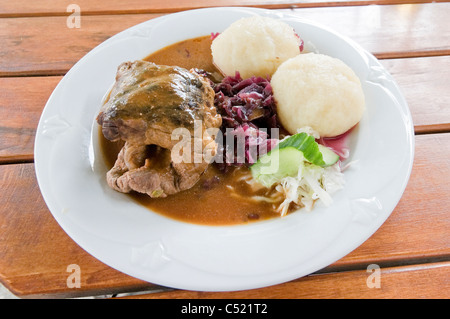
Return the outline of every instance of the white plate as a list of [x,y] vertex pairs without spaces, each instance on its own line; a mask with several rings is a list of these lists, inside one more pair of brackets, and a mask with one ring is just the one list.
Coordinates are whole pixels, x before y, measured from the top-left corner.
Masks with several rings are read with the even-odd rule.
[[[55,89],[44,110],[37,130],[35,148],[35,163],[38,182],[46,203],[57,221],[69,236],[85,250],[109,266],[134,277],[157,284],[176,288],[206,291],[224,291],[256,288],[285,282],[315,272],[343,257],[368,239],[384,222],[397,204],[406,186],[412,168],[414,144],[413,123],[406,103],[394,80],[375,58],[352,41],[327,28],[294,16],[260,9],[240,8],[213,8],[181,12],[157,18],[130,28],[112,37],[91,51],[70,70]],[[348,64],[361,79],[367,102],[367,110],[357,130],[352,133],[350,161],[356,161],[345,173],[346,187],[334,195],[334,204],[328,210],[319,203],[311,213],[294,213],[282,219],[269,220],[246,225],[212,227],[185,223],[166,218],[137,204],[126,195],[110,190],[105,181],[106,170],[98,144],[95,120],[104,95],[114,80],[116,69],[121,62],[143,58],[154,51],[177,41],[221,31],[238,18],[257,14],[277,18],[289,23],[305,41],[307,50],[315,50],[339,58]]]

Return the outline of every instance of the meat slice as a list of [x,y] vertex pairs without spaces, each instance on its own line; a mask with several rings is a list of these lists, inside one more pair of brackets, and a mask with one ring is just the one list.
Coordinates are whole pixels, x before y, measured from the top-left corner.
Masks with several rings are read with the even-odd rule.
[[[157,65],[152,62],[140,61],[126,62],[120,65],[117,72],[116,79],[108,100],[103,106],[96,120],[102,127],[103,136],[112,141],[124,140],[125,144],[119,154],[114,167],[107,173],[107,181],[112,188],[125,193],[133,191],[147,194],[152,197],[164,197],[192,187],[199,179],[209,165],[209,160],[201,156],[205,150],[212,154],[218,149],[210,129],[219,129],[222,122],[221,116],[217,113],[214,104],[214,92],[208,81],[194,71],[178,67]],[[181,129],[184,145],[188,147],[189,161],[181,161],[178,152],[172,152],[175,146],[180,143],[180,139],[173,136],[175,129]]]
[[[192,187],[198,180],[205,171],[206,162],[196,163],[173,163],[171,159],[171,151],[155,145],[140,147],[126,143],[119,153],[118,158],[114,166],[107,174],[107,181],[110,187],[118,191],[125,193],[135,191],[146,194],[152,197],[164,197]],[[126,158],[126,154],[132,154],[136,156],[130,160]]]

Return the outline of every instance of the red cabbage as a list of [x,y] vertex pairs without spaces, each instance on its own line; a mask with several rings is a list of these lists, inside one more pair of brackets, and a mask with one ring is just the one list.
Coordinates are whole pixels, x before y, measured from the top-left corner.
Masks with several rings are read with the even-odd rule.
[[[220,83],[214,84],[215,96],[215,104],[219,112],[222,116],[222,131],[224,134],[224,140],[222,152],[218,152],[224,155],[224,167],[233,165],[252,164],[261,156],[268,152],[276,144],[278,136],[271,138],[270,133],[271,128],[279,128],[276,113],[276,107],[269,79],[255,76],[247,79],[242,79],[238,71],[234,76],[227,76]],[[230,150],[231,146],[226,144],[225,137],[230,134],[234,135],[234,150]],[[237,149],[240,145],[238,141],[244,141],[244,150]]]
[[221,83],[215,84],[215,104],[223,118],[224,126],[234,128],[245,123],[251,122],[259,127],[272,128],[278,127],[277,123],[275,102],[273,96],[272,89],[269,79],[254,76],[244,80],[241,77],[238,71],[235,76],[228,76],[223,79]]

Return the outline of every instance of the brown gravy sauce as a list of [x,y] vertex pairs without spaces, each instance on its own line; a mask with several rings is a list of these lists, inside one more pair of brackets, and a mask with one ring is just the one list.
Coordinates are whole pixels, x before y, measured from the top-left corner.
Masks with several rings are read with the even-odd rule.
[[[232,169],[226,173],[219,170],[215,164],[211,164],[198,183],[190,189],[164,198],[151,198],[147,195],[135,193],[129,194],[134,200],[155,212],[174,219],[191,223],[209,225],[229,225],[238,224],[278,217],[280,215],[274,211],[274,207],[272,203],[250,200],[252,195],[263,195],[254,192],[248,184],[240,178],[249,173],[249,169],[245,167]],[[204,36],[175,43],[147,56],[144,60],[164,65],[177,65],[187,69],[196,68],[205,70],[211,73],[216,80],[220,80],[220,74],[213,64],[210,48],[211,42],[210,36]],[[106,140],[99,129],[100,144],[108,169],[112,167],[123,144],[122,142],[114,143]]]

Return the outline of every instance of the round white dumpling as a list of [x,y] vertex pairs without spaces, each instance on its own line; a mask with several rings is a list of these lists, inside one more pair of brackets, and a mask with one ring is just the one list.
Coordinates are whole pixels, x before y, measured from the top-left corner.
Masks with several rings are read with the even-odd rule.
[[321,137],[331,137],[339,135],[349,130],[361,120],[365,107],[365,100],[360,81],[352,69],[340,60],[323,54],[308,53],[299,55],[284,62],[273,75],[271,82],[279,119],[284,128],[292,134],[297,133],[297,129],[309,127],[319,133]]
[[225,75],[234,76],[237,70],[243,78],[248,78],[252,76],[270,77],[282,62],[300,53],[300,39],[292,27],[279,20],[271,18],[258,16],[251,16],[253,17],[243,18],[233,23],[213,40],[211,47],[213,62]]

